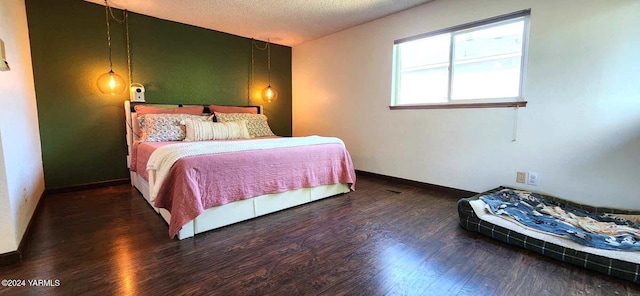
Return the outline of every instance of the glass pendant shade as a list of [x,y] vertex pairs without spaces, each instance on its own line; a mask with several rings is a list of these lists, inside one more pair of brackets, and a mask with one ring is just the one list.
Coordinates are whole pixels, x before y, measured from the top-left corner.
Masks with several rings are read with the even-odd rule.
[[122,77],[115,73],[112,70],[103,74],[99,77],[97,81],[97,85],[101,92],[105,94],[109,94],[114,95],[123,93],[126,87],[125,81]]
[[262,100],[269,103],[274,102],[277,100],[278,95],[275,89],[272,88],[270,84],[269,86],[263,89],[262,94]]

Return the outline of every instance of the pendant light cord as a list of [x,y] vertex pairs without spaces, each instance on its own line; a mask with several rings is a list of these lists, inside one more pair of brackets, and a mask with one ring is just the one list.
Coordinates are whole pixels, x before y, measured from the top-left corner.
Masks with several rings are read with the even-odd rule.
[[[124,23],[126,20],[126,16],[123,12],[123,19],[120,19],[116,18],[111,7],[109,5],[108,8],[109,6],[109,11],[112,18],[119,23]],[[109,0],[105,0],[107,1]],[[124,11],[126,11],[125,9]]]
[[269,38],[267,44],[268,58],[268,85],[270,86],[271,69],[270,64],[270,40]]
[[250,94],[254,81],[254,73],[253,75],[255,65],[254,58],[254,47],[262,51],[269,49],[268,52],[268,57],[269,79],[269,86],[270,84],[270,50],[269,41],[262,47],[258,46],[255,39],[251,39],[251,59],[250,72],[248,84],[247,99],[248,105],[250,105],[250,100],[251,96]]
[[131,84],[133,80],[131,68],[130,45],[129,33],[128,20],[128,11],[126,10],[123,11],[123,18],[121,19],[116,18],[111,7],[110,6],[107,0],[105,0],[105,16],[106,20],[107,34],[109,53],[110,71],[113,71],[112,66],[112,49],[110,31],[110,17],[119,23],[124,23],[126,28],[126,35],[127,57],[127,62],[129,73],[129,79]]
[[126,34],[126,38],[127,58],[127,62],[129,78],[130,85],[134,84],[133,83],[133,77],[131,61],[130,46],[129,28],[128,15],[128,11],[126,10],[125,9],[123,13],[124,17],[125,26]]
[[258,44],[257,44],[255,39],[252,39],[252,43],[258,50],[265,51],[263,50],[267,49],[268,44],[266,41],[265,44],[263,47],[259,47]]
[[251,88],[253,84],[253,79],[254,59],[254,54],[253,50],[254,44],[254,39],[251,39],[251,45],[250,43],[251,51],[251,60],[247,85],[248,83],[247,92],[247,105],[250,106],[251,104]]
[[110,72],[112,72],[112,55],[111,40],[110,33],[109,14],[109,7],[108,2],[109,1],[105,0],[105,8],[106,22],[107,32],[108,42],[109,54]]

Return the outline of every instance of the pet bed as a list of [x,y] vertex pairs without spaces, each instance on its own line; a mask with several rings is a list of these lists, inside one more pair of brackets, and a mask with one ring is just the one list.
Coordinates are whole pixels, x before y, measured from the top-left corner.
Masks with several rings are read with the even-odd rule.
[[[640,251],[618,250],[610,250],[591,247],[576,243],[577,239],[573,239],[563,237],[526,227],[519,223],[491,213],[487,204],[482,199],[504,190],[517,190],[509,187],[499,187],[492,190],[467,198],[460,199],[457,204],[459,217],[461,226],[467,230],[474,231],[498,240],[527,249],[558,260],[610,275],[629,280],[635,283],[640,283]],[[640,211],[632,211],[607,208],[592,207],[575,203],[551,196],[539,194],[549,201],[562,207],[580,209],[592,215],[596,213],[605,213],[615,215],[640,215]]]

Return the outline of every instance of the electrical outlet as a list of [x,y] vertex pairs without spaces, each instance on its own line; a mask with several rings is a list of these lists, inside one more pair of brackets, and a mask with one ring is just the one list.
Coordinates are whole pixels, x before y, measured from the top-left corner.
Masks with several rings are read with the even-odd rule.
[[537,186],[539,183],[539,178],[537,173],[533,172],[529,172],[528,175],[527,180],[527,184],[530,185]]
[[519,183],[525,183],[527,178],[527,173],[525,172],[517,172],[516,182]]

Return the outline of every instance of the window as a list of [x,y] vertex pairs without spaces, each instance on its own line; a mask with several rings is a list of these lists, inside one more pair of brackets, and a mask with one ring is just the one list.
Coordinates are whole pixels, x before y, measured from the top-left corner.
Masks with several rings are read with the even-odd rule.
[[392,106],[410,106],[462,104],[519,102],[522,98],[522,85],[525,62],[529,10],[515,13],[395,41],[394,48],[394,62]]

